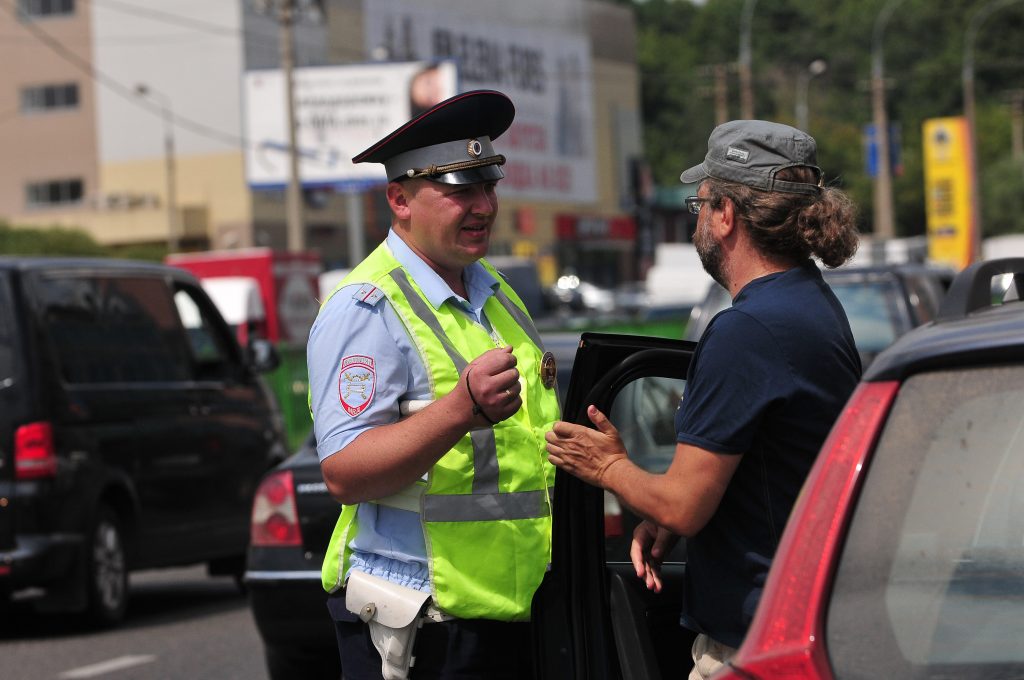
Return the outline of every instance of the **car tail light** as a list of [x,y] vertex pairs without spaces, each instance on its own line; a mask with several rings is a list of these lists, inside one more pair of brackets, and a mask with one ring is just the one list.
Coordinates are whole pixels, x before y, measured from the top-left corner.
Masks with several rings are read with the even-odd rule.
[[604,533],[605,537],[614,537],[621,536],[624,532],[624,525],[621,506],[616,497],[610,492],[606,490],[604,493]]
[[15,452],[14,459],[16,479],[35,479],[55,477],[57,468],[57,459],[53,438],[52,427],[49,422],[35,422],[18,427],[15,433]]
[[253,505],[251,525],[251,544],[255,546],[300,546],[302,540],[295,500],[293,476],[291,471],[285,470],[271,473],[264,478],[257,489]]
[[842,537],[862,478],[861,474],[898,390],[899,382],[861,383],[854,392],[827,439],[798,499],[782,537],[759,606],[745,640],[727,672],[715,676],[716,680],[751,679],[831,680],[833,676],[824,645],[824,621],[826,600],[834,574]]

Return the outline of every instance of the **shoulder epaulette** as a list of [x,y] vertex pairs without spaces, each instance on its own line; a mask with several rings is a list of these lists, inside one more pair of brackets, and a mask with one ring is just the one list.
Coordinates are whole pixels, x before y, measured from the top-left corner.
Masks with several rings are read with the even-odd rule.
[[364,303],[370,306],[376,305],[385,295],[383,291],[374,285],[368,283],[360,286],[353,295],[353,298],[360,302]]

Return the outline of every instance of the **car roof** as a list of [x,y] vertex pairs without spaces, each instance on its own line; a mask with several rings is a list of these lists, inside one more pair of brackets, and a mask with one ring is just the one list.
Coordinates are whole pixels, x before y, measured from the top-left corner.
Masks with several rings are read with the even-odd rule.
[[131,272],[137,274],[172,276],[180,279],[197,280],[191,273],[179,268],[154,262],[108,258],[43,256],[25,257],[21,256],[0,256],[0,270],[31,272],[73,271],[77,270]]
[[847,277],[855,277],[876,275],[929,274],[950,281],[954,278],[955,271],[947,266],[927,263],[904,262],[906,263],[890,263],[863,265],[844,266],[836,268],[823,268],[822,273],[825,279],[835,279]]
[[1024,361],[1024,303],[1009,303],[1003,306],[979,312],[961,320],[933,322],[910,331],[877,356],[864,375],[864,381],[902,380],[914,373],[935,368],[1003,363],[1009,361]]
[[1024,272],[1024,257],[981,262],[971,265],[957,276],[945,298],[936,320],[907,333],[879,355],[864,374],[864,381],[901,380],[914,373],[937,368],[995,364],[1024,361],[1024,302],[1019,299],[992,304],[991,281],[994,275],[1014,272],[1019,278]]

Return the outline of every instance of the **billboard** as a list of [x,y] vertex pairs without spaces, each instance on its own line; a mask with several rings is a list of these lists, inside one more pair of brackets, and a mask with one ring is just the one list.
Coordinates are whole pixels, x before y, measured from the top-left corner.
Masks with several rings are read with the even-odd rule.
[[[352,164],[351,158],[410,119],[413,114],[457,93],[457,70],[453,61],[438,62],[408,62],[296,68],[293,73],[293,95],[295,106],[300,181],[306,187],[325,186],[352,188],[385,181],[383,166],[376,164]],[[245,158],[246,180],[253,189],[280,189],[288,183],[290,167],[284,75],[281,70],[248,71],[244,77],[244,130],[247,141]]]
[[406,0],[375,0],[364,3],[364,35],[369,57],[431,60],[452,59],[458,64],[460,90],[495,89],[506,93],[516,105],[516,117],[510,129],[495,142],[495,150],[507,157],[501,188],[501,196],[543,201],[585,203],[597,201],[591,54],[586,28],[586,7],[578,0],[547,0],[533,3],[539,12],[516,11],[521,5],[501,0],[480,0],[470,3],[453,0],[423,3]]
[[971,165],[970,132],[964,117],[926,119],[923,124],[923,141],[925,196],[929,258],[961,270],[971,262],[974,237],[978,226],[975,222],[972,204],[975,198]]

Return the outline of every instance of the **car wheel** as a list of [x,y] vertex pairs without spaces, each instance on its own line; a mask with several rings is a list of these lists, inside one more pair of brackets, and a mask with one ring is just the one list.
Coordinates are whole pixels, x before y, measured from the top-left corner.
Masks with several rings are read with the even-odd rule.
[[336,649],[326,650],[321,653],[265,645],[265,656],[268,673],[270,680],[292,680],[297,677],[306,680],[339,680],[341,673],[340,661]]
[[89,600],[86,615],[93,624],[104,626],[113,625],[123,619],[127,608],[128,592],[128,576],[126,550],[123,529],[119,518],[109,507],[101,506],[97,511],[91,534],[91,540],[88,550],[88,584]]

